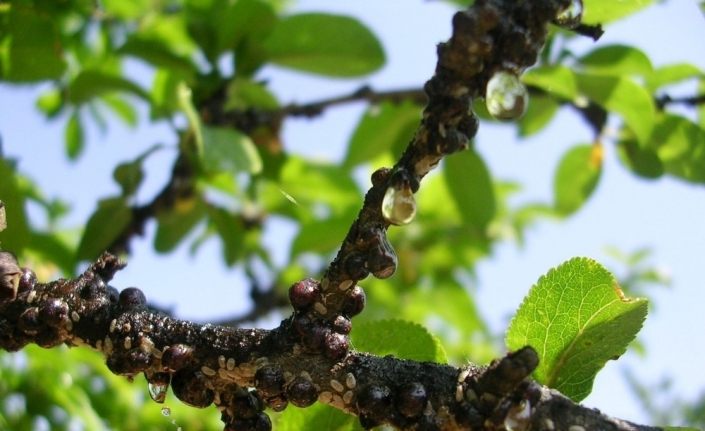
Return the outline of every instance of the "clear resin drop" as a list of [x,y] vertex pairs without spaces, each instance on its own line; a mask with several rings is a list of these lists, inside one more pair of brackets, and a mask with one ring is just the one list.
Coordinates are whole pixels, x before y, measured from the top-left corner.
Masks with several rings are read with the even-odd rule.
[[494,117],[501,120],[514,120],[520,118],[524,113],[528,104],[528,93],[526,88],[517,75],[513,73],[505,71],[499,71],[492,76],[487,85],[485,99],[488,112]]
[[563,25],[571,25],[578,24],[582,18],[583,10],[583,0],[571,0],[570,5],[561,11],[559,13],[556,17],[556,23]]
[[409,187],[398,187],[390,186],[386,191],[382,203],[382,213],[384,218],[390,223],[396,225],[404,225],[410,223],[416,215],[416,205],[413,193]]
[[150,396],[155,402],[159,403],[163,403],[165,400],[169,384],[160,382],[148,382],[148,389]]
[[171,413],[171,411],[169,407],[165,407],[161,409],[162,416],[169,417]]

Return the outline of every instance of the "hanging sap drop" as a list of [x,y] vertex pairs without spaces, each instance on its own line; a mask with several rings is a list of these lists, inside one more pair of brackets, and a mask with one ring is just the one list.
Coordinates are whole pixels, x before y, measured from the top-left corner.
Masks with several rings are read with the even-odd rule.
[[[150,396],[155,402],[159,403],[163,403],[165,400],[169,384],[170,383],[156,382],[148,382],[148,389]],[[161,410],[164,412],[164,409]]]
[[170,416],[171,412],[170,408],[169,407],[165,407],[161,409],[161,411],[162,415],[166,417]]
[[413,219],[416,213],[416,206],[415,199],[410,187],[406,186],[397,187],[391,186],[386,190],[382,203],[382,213],[385,220],[394,225],[404,225],[410,223]]
[[528,93],[526,88],[517,75],[513,73],[505,71],[499,71],[492,76],[487,85],[485,101],[489,113],[494,117],[501,120],[512,120],[520,118],[524,113],[528,104]]
[[566,25],[571,26],[575,25],[579,23],[582,17],[583,11],[583,0],[571,0],[570,5],[564,9],[560,11],[556,17],[556,22],[561,25]]

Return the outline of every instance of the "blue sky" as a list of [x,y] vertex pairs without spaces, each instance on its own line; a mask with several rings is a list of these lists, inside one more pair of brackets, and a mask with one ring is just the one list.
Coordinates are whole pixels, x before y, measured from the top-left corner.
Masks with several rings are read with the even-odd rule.
[[[691,396],[705,389],[705,376],[700,369],[705,350],[700,333],[705,326],[703,277],[700,271],[705,251],[703,188],[668,179],[645,181],[634,177],[619,165],[613,147],[607,146],[603,175],[595,195],[579,213],[562,223],[544,222],[529,232],[524,249],[510,243],[499,245],[492,259],[480,264],[475,288],[480,308],[498,334],[506,327],[506,320],[538,277],[550,268],[574,256],[588,256],[607,262],[604,246],[615,245],[627,252],[646,246],[654,249],[653,261],[673,276],[673,288],[653,293],[658,307],[649,317],[641,334],[649,353],[645,359],[630,354],[618,362],[609,364],[596,380],[595,391],[585,402],[613,415],[644,421],[644,415],[630,398],[618,372],[626,363],[649,382],[665,374],[675,377],[676,388]],[[69,221],[77,224],[91,213],[98,198],[117,193],[111,174],[117,160],[130,160],[156,142],[171,144],[172,134],[166,127],[145,125],[133,130],[114,124],[106,135],[90,128],[86,153],[76,164],[67,162],[63,150],[63,121],[47,123],[33,109],[37,88],[0,86],[0,128],[5,155],[20,159],[20,170],[35,180],[46,195],[61,197],[75,204]],[[382,40],[389,60],[383,70],[364,80],[327,81],[271,67],[260,73],[283,102],[304,102],[347,93],[366,83],[379,90],[421,85],[432,74],[435,63],[435,44],[449,37],[452,8],[440,1],[383,2],[368,0],[348,2],[305,0],[297,2],[296,10],[341,12],[361,18]],[[156,256],[151,249],[153,223],[144,239],[135,240],[129,266],[114,282],[118,287],[141,286],[149,298],[187,318],[206,319],[246,310],[249,301],[226,289],[240,283],[238,272],[222,266],[219,243],[210,242],[193,258],[185,247],[168,256]],[[476,143],[497,178],[517,180],[525,185],[521,199],[550,202],[553,172],[560,155],[571,145],[592,140],[589,130],[572,113],[562,113],[549,130],[518,145],[513,128],[482,124]],[[705,70],[705,54],[703,18],[694,2],[672,0],[610,27],[598,44],[627,43],[642,48],[656,65],[687,61]],[[287,120],[283,131],[287,150],[334,161],[342,157],[349,137],[365,107],[358,103],[336,108],[314,120]],[[174,152],[164,150],[149,159],[146,167],[149,177],[138,198],[147,199],[166,181]],[[295,234],[290,226],[280,226],[265,237],[280,263],[287,257],[286,239]],[[593,44],[585,39],[579,46],[588,50]]]

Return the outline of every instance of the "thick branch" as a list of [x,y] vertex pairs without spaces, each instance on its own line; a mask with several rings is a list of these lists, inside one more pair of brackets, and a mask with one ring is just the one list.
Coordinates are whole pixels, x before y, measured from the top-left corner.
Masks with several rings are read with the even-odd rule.
[[177,398],[195,407],[206,407],[213,403],[222,413],[228,429],[256,429],[257,424],[269,420],[260,412],[264,404],[278,410],[286,407],[287,401],[304,408],[317,400],[358,416],[366,427],[386,422],[402,429],[499,429],[546,430],[558,429],[645,430],[655,429],[610,418],[596,411],[575,404],[561,395],[526,379],[537,365],[537,354],[530,348],[525,348],[494,362],[488,367],[469,366],[458,368],[447,365],[415,362],[348,351],[342,358],[333,359],[303,343],[292,319],[285,320],[275,330],[237,329],[177,320],[147,309],[143,293],[134,287],[119,292],[107,284],[117,270],[125,266],[112,256],[106,254],[76,279],[62,279],[46,284],[37,283],[33,273],[26,269],[19,271],[9,254],[4,253],[2,267],[11,277],[18,277],[14,290],[0,299],[0,348],[15,351],[32,342],[47,348],[62,344],[90,347],[104,354],[109,368],[116,374],[130,376],[143,372],[152,386],[151,395],[159,402],[160,386],[164,391],[170,383]]

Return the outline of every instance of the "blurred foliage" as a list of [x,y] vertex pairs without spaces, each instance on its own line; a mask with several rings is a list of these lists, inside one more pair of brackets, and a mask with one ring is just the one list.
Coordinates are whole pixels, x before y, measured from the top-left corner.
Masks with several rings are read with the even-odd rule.
[[[280,142],[281,102],[257,76],[262,67],[272,65],[325,79],[361,78],[382,68],[387,58],[380,40],[362,23],[352,17],[320,13],[289,13],[285,0],[102,0],[15,0],[0,3],[0,79],[7,85],[41,85],[44,91],[35,103],[42,116],[65,124],[63,143],[67,158],[79,164],[88,145],[86,129],[90,125],[103,130],[115,121],[133,127],[145,122],[167,122],[173,129],[172,142],[147,148],[133,161],[116,165],[112,175],[121,193],[101,198],[91,216],[78,227],[65,224],[71,203],[43,195],[12,159],[0,159],[0,199],[5,205],[8,228],[0,234],[0,246],[16,253],[22,262],[42,273],[40,278],[74,274],[79,265],[119,241],[141,214],[135,210],[135,195],[141,190],[146,162],[156,151],[173,150],[188,169],[175,171],[169,195],[149,209],[158,226],[152,245],[158,253],[170,253],[185,242],[197,254],[200,245],[213,237],[221,242],[224,263],[243,268],[257,285],[254,274],[264,269],[282,294],[292,281],[319,273],[336,251],[363,199],[359,175],[392,163],[413,136],[423,108],[412,101],[371,104],[353,132],[344,159],[338,163],[310,159],[287,153]],[[541,132],[563,110],[578,108],[595,134],[593,143],[565,142],[565,154],[554,171],[554,201],[512,204],[522,185],[496,179],[480,153],[472,151],[450,157],[425,180],[418,196],[419,212],[413,225],[388,232],[400,261],[398,274],[387,280],[365,280],[369,306],[358,319],[361,337],[378,327],[378,320],[393,317],[428,327],[450,363],[488,362],[502,350],[475,304],[472,288],[475,264],[489,256],[500,241],[522,240],[528,228],[541,220],[565,218],[581,210],[597,188],[603,164],[603,145],[616,145],[625,170],[644,178],[670,177],[692,183],[705,184],[705,104],[689,115],[655,100],[683,82],[705,91],[705,73],[686,63],[654,67],[647,54],[631,46],[599,44],[589,52],[574,52],[575,35],[553,28],[538,65],[522,77],[532,92],[528,113],[514,126],[521,138]],[[173,415],[164,418],[158,405],[147,402],[145,384],[130,384],[109,374],[99,357],[84,349],[42,351],[31,347],[19,354],[0,353],[0,429],[72,429],[71,421],[79,421],[88,429],[219,429],[216,411],[197,412],[167,401]],[[298,226],[286,267],[277,267],[260,240],[265,227],[285,219]],[[653,1],[585,0],[585,18],[589,23],[618,20],[647,6]],[[624,259],[629,272],[618,276],[627,292],[641,294],[644,282],[664,282],[637,254]],[[283,416],[302,415],[306,423],[322,414],[320,423],[331,423],[327,414],[290,408]],[[475,105],[483,120],[490,121],[482,102]],[[149,73],[131,74],[136,60]],[[616,137],[603,127],[608,123],[617,127]],[[422,338],[402,332],[396,339]],[[595,121],[595,111],[610,121]]]

